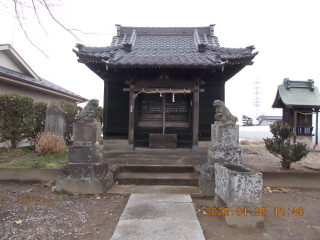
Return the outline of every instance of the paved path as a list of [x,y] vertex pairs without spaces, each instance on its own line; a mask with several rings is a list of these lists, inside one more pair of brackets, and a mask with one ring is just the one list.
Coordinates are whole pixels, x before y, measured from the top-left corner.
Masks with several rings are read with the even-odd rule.
[[200,240],[205,239],[199,222],[196,215],[190,195],[182,194],[132,194],[129,199],[126,207],[123,212],[111,240],[126,239],[134,240],[161,239],[172,240],[179,239],[183,240],[194,239]]

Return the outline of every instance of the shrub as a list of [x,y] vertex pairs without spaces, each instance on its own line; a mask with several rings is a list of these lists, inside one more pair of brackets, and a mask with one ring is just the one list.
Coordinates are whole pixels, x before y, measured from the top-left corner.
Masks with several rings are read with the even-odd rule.
[[281,159],[282,169],[290,169],[291,164],[294,162],[300,161],[307,156],[310,151],[305,143],[301,143],[291,144],[290,139],[292,135],[292,127],[287,123],[281,120],[279,120],[270,125],[270,130],[273,135],[273,138],[269,138],[263,139],[266,147],[269,152],[275,156]]
[[47,105],[47,104],[43,102],[34,102],[34,118],[33,135],[33,139],[35,139],[38,133],[44,132],[45,128],[46,113]]
[[16,148],[20,144],[22,140],[26,139],[28,140],[32,139],[32,135],[34,122],[34,110],[33,99],[30,97],[24,96],[14,93],[7,93],[0,96],[0,142],[11,140],[11,148]]
[[60,154],[66,150],[66,143],[62,136],[58,134],[50,132],[43,132],[38,134],[35,140],[35,150],[41,154],[49,153],[56,154]]

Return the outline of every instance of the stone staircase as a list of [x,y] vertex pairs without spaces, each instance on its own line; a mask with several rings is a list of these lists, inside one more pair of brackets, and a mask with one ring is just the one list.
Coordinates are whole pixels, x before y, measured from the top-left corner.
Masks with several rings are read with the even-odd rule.
[[115,185],[107,191],[110,193],[168,193],[191,194],[200,194],[198,183],[198,178],[200,167],[188,165],[186,166],[162,165],[120,165],[109,168],[113,172]]

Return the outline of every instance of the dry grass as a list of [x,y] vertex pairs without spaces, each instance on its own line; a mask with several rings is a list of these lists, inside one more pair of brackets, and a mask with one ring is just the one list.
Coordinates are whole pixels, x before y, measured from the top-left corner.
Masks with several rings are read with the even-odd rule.
[[254,140],[249,142],[251,143],[249,144],[254,145],[263,145],[266,143],[262,140]]
[[247,140],[240,140],[240,145],[249,145],[249,141]]
[[62,136],[58,134],[50,132],[42,132],[37,135],[35,142],[35,150],[41,154],[49,153],[56,154],[60,154],[66,150],[66,143]]

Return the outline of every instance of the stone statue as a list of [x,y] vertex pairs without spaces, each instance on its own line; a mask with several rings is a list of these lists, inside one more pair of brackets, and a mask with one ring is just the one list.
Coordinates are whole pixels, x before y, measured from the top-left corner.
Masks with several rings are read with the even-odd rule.
[[227,124],[231,123],[234,124],[238,121],[237,117],[232,115],[228,108],[225,106],[224,102],[223,102],[219,100],[215,100],[213,104],[216,109],[215,120],[215,121],[218,125],[219,123],[223,124]]
[[77,120],[89,122],[95,121],[94,120],[97,116],[98,108],[99,104],[99,100],[97,99],[91,99],[80,113],[75,116],[75,119]]

